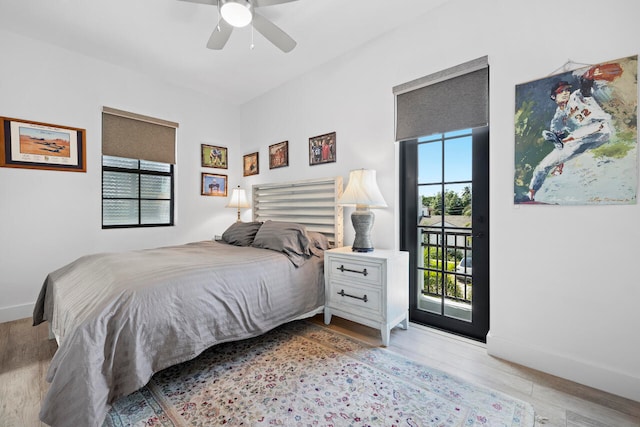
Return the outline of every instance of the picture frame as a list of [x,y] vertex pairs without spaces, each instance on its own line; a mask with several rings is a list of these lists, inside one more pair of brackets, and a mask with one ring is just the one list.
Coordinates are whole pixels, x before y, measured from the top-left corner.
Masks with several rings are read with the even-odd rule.
[[0,117],[0,167],[35,169],[77,172],[86,172],[86,129],[72,127],[33,121],[4,117]]
[[223,197],[227,197],[228,187],[228,179],[227,175],[204,173],[203,171],[201,181],[201,195],[204,196]]
[[256,153],[251,153],[243,156],[243,176],[250,176],[259,174],[259,152],[254,152]]
[[289,165],[288,158],[288,141],[284,141],[279,143],[275,144],[269,146],[269,168],[272,169],[288,166]]
[[226,147],[216,146],[204,144],[201,144],[201,166],[211,168],[228,169],[228,152]]
[[337,149],[336,132],[329,133],[309,138],[309,165],[315,165],[336,162],[336,153]]

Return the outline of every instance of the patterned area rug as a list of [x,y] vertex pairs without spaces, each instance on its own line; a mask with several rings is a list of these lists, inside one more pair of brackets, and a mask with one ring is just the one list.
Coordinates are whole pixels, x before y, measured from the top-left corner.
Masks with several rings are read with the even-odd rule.
[[167,369],[155,375],[147,386],[117,401],[107,416],[104,426],[267,426],[271,425],[292,426],[534,426],[534,412],[531,405],[496,391],[476,386],[444,373],[413,362],[383,348],[372,347],[357,340],[305,321],[299,321],[285,325],[257,338],[214,346],[193,360]]

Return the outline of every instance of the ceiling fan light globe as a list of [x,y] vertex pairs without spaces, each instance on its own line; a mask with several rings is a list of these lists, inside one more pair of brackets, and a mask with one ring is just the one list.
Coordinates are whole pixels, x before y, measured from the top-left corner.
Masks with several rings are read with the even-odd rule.
[[225,1],[221,1],[220,12],[221,15],[224,20],[234,27],[241,28],[246,26],[252,21],[253,13],[251,4],[246,0],[229,0]]

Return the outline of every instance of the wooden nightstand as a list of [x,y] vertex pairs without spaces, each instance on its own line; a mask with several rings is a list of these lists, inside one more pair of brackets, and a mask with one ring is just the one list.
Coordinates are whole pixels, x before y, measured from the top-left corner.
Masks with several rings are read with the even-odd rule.
[[325,295],[324,324],[329,324],[333,314],[381,330],[383,345],[387,346],[389,342],[390,330],[398,324],[404,329],[408,329],[408,268],[408,252],[379,249],[366,253],[352,252],[351,247],[343,247],[325,251],[324,256],[325,280]]

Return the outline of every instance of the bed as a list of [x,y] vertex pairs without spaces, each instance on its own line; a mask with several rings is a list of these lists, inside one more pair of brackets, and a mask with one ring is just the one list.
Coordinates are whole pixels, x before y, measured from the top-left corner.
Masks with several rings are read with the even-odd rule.
[[193,358],[215,344],[257,336],[290,321],[314,315],[322,311],[324,298],[323,249],[342,245],[342,213],[336,202],[342,191],[342,179],[336,178],[253,186],[253,222],[231,224],[220,241],[210,240],[154,249],[87,255],[49,274],[44,282],[34,309],[34,325],[47,321],[59,344],[46,377],[51,384],[40,411],[40,419],[51,426],[101,426],[111,402],[144,386],[155,372]]

